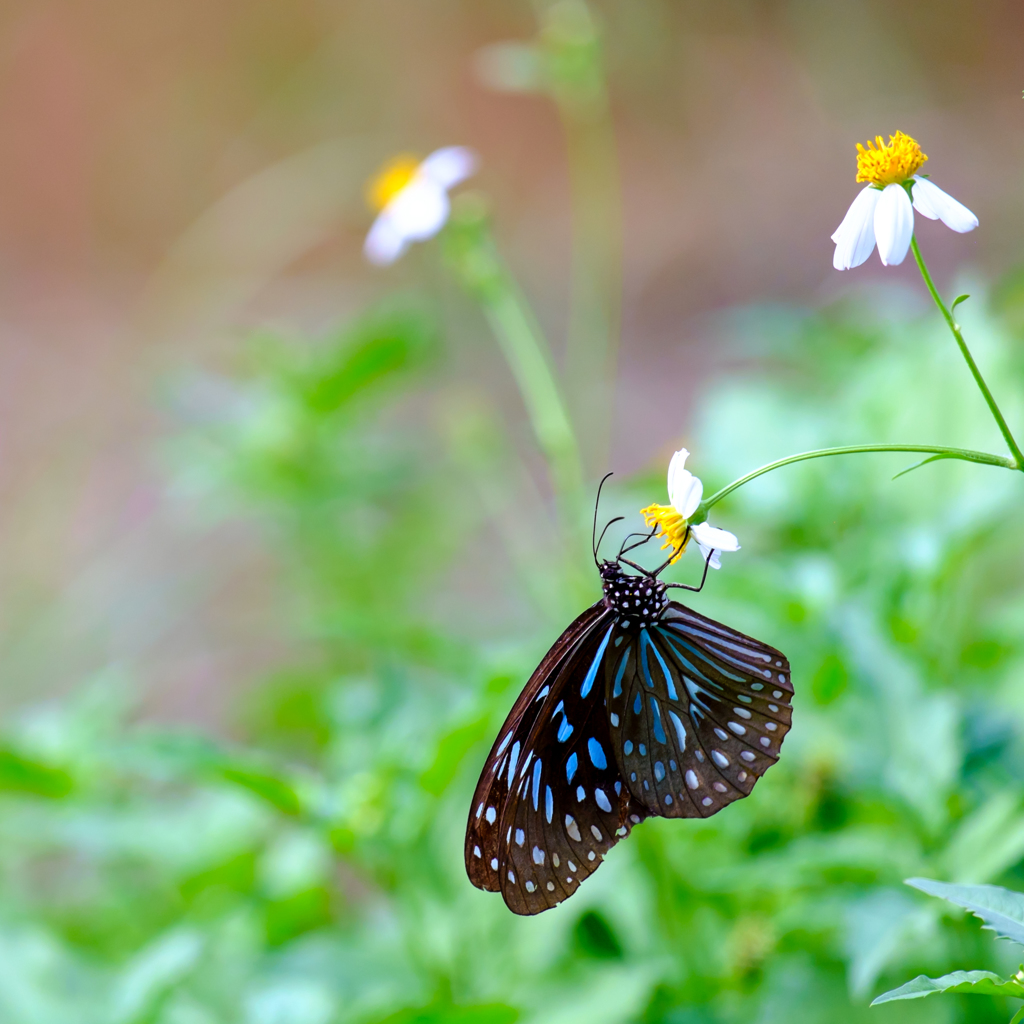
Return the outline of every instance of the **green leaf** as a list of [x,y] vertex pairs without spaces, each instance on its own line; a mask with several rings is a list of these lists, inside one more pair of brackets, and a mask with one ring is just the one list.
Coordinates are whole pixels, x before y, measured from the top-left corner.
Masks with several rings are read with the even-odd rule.
[[420,775],[420,782],[426,792],[438,797],[452,781],[462,761],[471,748],[487,736],[488,718],[485,716],[459,726],[441,737],[433,763]]
[[224,780],[246,789],[267,802],[283,813],[294,816],[302,813],[302,802],[300,796],[290,784],[267,770],[236,763],[219,766],[218,773]]
[[1024,945],[1024,895],[998,886],[990,885],[957,885],[920,878],[906,879],[907,884],[931,895],[945,899],[969,911],[982,920],[985,928],[996,932],[997,936]]
[[895,475],[892,479],[894,480],[915,470],[922,467],[927,464],[935,461],[955,457],[947,454],[934,454],[908,467]]
[[368,314],[343,334],[304,381],[304,399],[312,410],[321,414],[333,413],[361,393],[423,363],[434,347],[436,339],[432,323],[423,315],[411,310],[386,310]]
[[970,298],[970,294],[962,294],[955,299],[951,305],[950,310],[951,314],[955,310],[958,305],[963,302]]
[[427,1007],[403,1009],[383,1019],[379,1024],[514,1024],[519,1015],[518,1010],[511,1006],[499,1003],[460,1006],[444,1002],[439,1002]]
[[882,994],[872,1001],[871,1006],[891,1001],[920,998],[936,993],[950,993],[1004,996],[1016,998],[1024,998],[1024,987],[1015,979],[1004,979],[989,971],[975,970],[973,971],[956,971],[935,979],[922,975],[899,987]]
[[67,770],[40,762],[8,748],[0,750],[0,792],[12,792],[29,794],[54,799],[62,798],[68,796],[74,788],[74,780]]

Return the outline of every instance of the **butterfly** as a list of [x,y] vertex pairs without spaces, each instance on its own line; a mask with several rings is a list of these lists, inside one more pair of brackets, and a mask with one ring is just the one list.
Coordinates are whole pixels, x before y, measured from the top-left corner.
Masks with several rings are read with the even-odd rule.
[[595,511],[593,550],[604,596],[572,622],[545,655],[512,708],[487,757],[471,804],[465,842],[465,864],[470,881],[479,889],[500,891],[509,909],[520,915],[538,914],[569,898],[598,867],[609,850],[647,817],[703,818],[750,794],[758,778],[776,762],[792,718],[790,664],[780,651],[669,599],[668,589],[702,590],[714,551],[707,555],[701,586],[662,582],[659,577],[679,552],[652,573],[624,556],[654,536],[626,545],[636,533],[627,537],[614,560],[599,561]]

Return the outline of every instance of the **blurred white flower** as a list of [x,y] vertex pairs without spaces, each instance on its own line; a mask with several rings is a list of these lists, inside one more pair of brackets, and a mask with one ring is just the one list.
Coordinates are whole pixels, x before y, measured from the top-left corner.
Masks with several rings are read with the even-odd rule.
[[707,561],[710,554],[710,567],[720,569],[720,553],[738,551],[740,547],[738,540],[731,532],[710,526],[707,522],[690,525],[689,520],[700,504],[703,492],[703,483],[684,467],[689,453],[685,448],[674,453],[670,462],[667,481],[670,506],[653,504],[641,511],[649,528],[658,525],[665,540],[663,548],[674,550],[673,563],[680,557],[691,537],[696,540],[703,559]]
[[365,240],[363,252],[369,261],[377,265],[387,265],[398,259],[412,242],[425,240],[437,234],[446,222],[450,211],[448,191],[474,173],[478,162],[474,152],[466,147],[453,146],[438,149],[421,161],[407,155],[398,156],[385,165],[368,185],[367,196],[370,206],[379,212]]
[[844,270],[859,266],[869,257],[876,244],[883,264],[888,266],[902,263],[909,249],[914,229],[914,210],[929,219],[941,221],[953,230],[962,233],[970,231],[978,226],[978,219],[973,213],[926,178],[916,173],[928,158],[914,139],[897,130],[886,145],[880,135],[865,147],[858,144],[858,180],[870,183],[855,198],[842,222],[831,237],[836,244],[833,262],[835,269]]

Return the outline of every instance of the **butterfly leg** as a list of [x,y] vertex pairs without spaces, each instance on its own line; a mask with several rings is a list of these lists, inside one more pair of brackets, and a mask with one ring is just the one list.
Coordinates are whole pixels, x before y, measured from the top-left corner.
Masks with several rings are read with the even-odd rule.
[[715,553],[713,548],[709,553],[705,563],[704,569],[701,582],[699,586],[695,586],[677,583],[670,583],[666,584],[666,588],[674,588],[685,589],[692,592],[699,593],[705,584],[711,559]]
[[[657,523],[648,534],[634,532],[629,534],[624,540],[621,548],[617,560],[623,560],[623,555],[645,544],[655,536],[658,528]],[[634,536],[642,537],[643,539],[626,547],[626,543]]]

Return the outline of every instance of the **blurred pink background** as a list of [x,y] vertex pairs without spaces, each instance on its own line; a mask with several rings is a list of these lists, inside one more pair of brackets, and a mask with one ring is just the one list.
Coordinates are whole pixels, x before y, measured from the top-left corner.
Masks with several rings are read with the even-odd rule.
[[[90,3],[8,3],[0,12],[0,656],[3,699],[13,704],[64,690],[111,662],[146,681],[151,710],[172,718],[222,720],[231,689],[276,660],[280,646],[261,547],[243,527],[205,527],[168,492],[156,452],[169,426],[163,383],[188,367],[230,368],[245,328],[270,323],[319,332],[386,291],[430,283],[419,258],[382,272],[364,265],[359,244],[371,218],[361,199],[365,178],[394,151],[468,143],[484,158],[477,186],[491,196],[501,243],[557,347],[565,328],[569,265],[569,198],[562,130],[554,106],[543,98],[491,92],[473,71],[480,46],[535,35],[534,10],[523,3],[374,0],[145,4],[100,0]],[[696,2],[621,0],[601,5],[622,182],[624,255],[623,330],[613,436],[615,467],[628,471],[647,465],[678,440],[701,380],[722,367],[711,314],[736,303],[820,303],[868,282],[913,281],[912,265],[884,272],[876,260],[843,276],[832,270],[830,236],[856,192],[854,143],[899,128],[917,137],[931,159],[924,170],[980,216],[981,230],[933,244],[945,229],[926,222],[919,231],[940,283],[970,268],[996,277],[1017,261],[1024,213],[1021,195],[1024,7],[1007,2]]]

